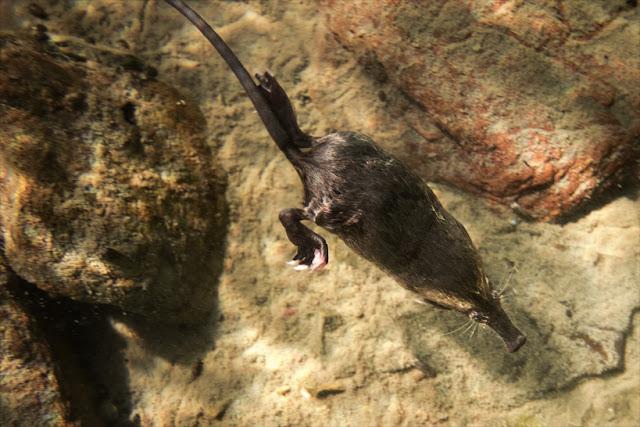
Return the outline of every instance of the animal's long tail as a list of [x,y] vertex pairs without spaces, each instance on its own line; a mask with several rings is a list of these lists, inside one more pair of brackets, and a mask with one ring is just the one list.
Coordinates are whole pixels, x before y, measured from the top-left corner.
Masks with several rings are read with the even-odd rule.
[[275,79],[268,73],[258,77],[261,85],[258,86],[234,53],[224,41],[202,17],[181,0],[164,0],[175,8],[200,30],[227,63],[242,85],[257,111],[271,137],[282,151],[290,158],[295,153],[299,152],[298,147],[309,146],[311,138],[299,130],[289,99]]

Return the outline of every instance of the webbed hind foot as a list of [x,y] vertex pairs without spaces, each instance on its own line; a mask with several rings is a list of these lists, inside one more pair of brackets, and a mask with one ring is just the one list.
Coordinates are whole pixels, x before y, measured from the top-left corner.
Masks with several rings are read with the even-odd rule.
[[273,75],[268,72],[255,75],[259,83],[258,88],[276,116],[279,122],[294,144],[301,148],[307,148],[311,147],[313,138],[309,135],[300,130],[294,110],[290,100],[283,88],[279,84]]
[[288,264],[293,265],[295,270],[304,270],[308,269],[315,271],[322,269],[328,262],[328,247],[325,239],[302,224],[302,220],[309,219],[302,209],[291,208],[280,211],[279,218],[285,229],[289,239],[298,249],[297,253]]

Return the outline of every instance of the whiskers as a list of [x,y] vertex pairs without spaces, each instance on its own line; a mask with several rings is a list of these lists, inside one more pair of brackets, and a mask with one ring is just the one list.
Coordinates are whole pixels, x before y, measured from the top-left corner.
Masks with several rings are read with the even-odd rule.
[[457,328],[439,336],[442,337],[449,335],[456,335],[463,336],[467,335],[467,339],[471,339],[477,334],[479,330],[482,325],[478,322],[472,321],[474,320],[468,319],[464,324]]
[[481,324],[476,322],[473,326],[471,330],[471,333],[469,339],[472,339],[476,333],[477,333],[480,328]]
[[443,334],[440,337],[445,336],[453,334],[464,329],[464,331],[460,332],[461,335],[465,333],[469,330],[469,328],[473,326],[473,321],[470,319],[461,326],[453,330]]
[[514,315],[515,318],[521,322],[521,324],[525,324],[526,325],[531,323],[530,319],[519,313],[515,312],[511,314]]
[[507,276],[502,282],[499,287],[499,289],[497,292],[498,298],[502,301],[507,300],[507,296],[505,294],[512,284],[514,275],[518,270],[517,266],[514,266],[511,270]]

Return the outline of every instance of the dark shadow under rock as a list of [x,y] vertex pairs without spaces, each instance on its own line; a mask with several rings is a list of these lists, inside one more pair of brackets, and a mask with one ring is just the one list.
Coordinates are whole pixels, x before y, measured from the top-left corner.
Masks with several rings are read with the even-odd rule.
[[33,316],[33,312],[23,300],[15,298],[14,293],[17,287],[17,279],[11,271],[6,271],[0,260],[0,425],[65,425],[69,418],[69,409],[56,370],[55,354],[46,340],[40,324]]
[[[3,397],[0,402],[5,408],[5,412],[0,411],[0,420],[11,422],[20,419],[34,420],[30,425],[40,425],[39,420],[57,416],[59,425],[126,426],[140,425],[132,411],[133,406],[126,352],[127,341],[114,327],[114,320],[125,323],[135,331],[149,355],[157,355],[173,363],[186,364],[200,363],[204,354],[215,345],[213,341],[217,314],[212,315],[213,324],[193,325],[170,325],[122,312],[109,306],[80,303],[64,297],[54,298],[11,273],[11,282],[6,286],[0,287],[0,309],[4,315],[9,307],[19,317],[4,316],[0,331],[25,330],[35,331],[37,335],[23,336],[18,340],[4,337],[0,355],[0,369],[4,377],[13,380],[0,382],[0,390]],[[29,360],[28,366],[17,369],[4,362],[21,359]],[[26,381],[30,387],[19,393],[11,392],[13,382],[23,387]],[[23,319],[30,327],[16,326],[12,319]],[[31,373],[47,380],[25,379],[25,374]]]

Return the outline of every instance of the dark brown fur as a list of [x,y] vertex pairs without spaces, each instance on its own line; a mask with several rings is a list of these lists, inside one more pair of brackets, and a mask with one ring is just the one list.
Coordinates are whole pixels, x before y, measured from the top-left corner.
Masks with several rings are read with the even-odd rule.
[[305,211],[316,224],[338,235],[346,244],[363,257],[377,265],[404,286],[426,300],[461,312],[480,322],[488,324],[501,334],[509,351],[516,351],[524,342],[524,336],[514,327],[501,307],[499,297],[492,289],[484,273],[479,255],[463,226],[444,209],[434,194],[422,180],[399,161],[386,153],[365,135],[352,132],[339,132],[316,140],[312,148],[299,158],[299,168],[305,191]]

